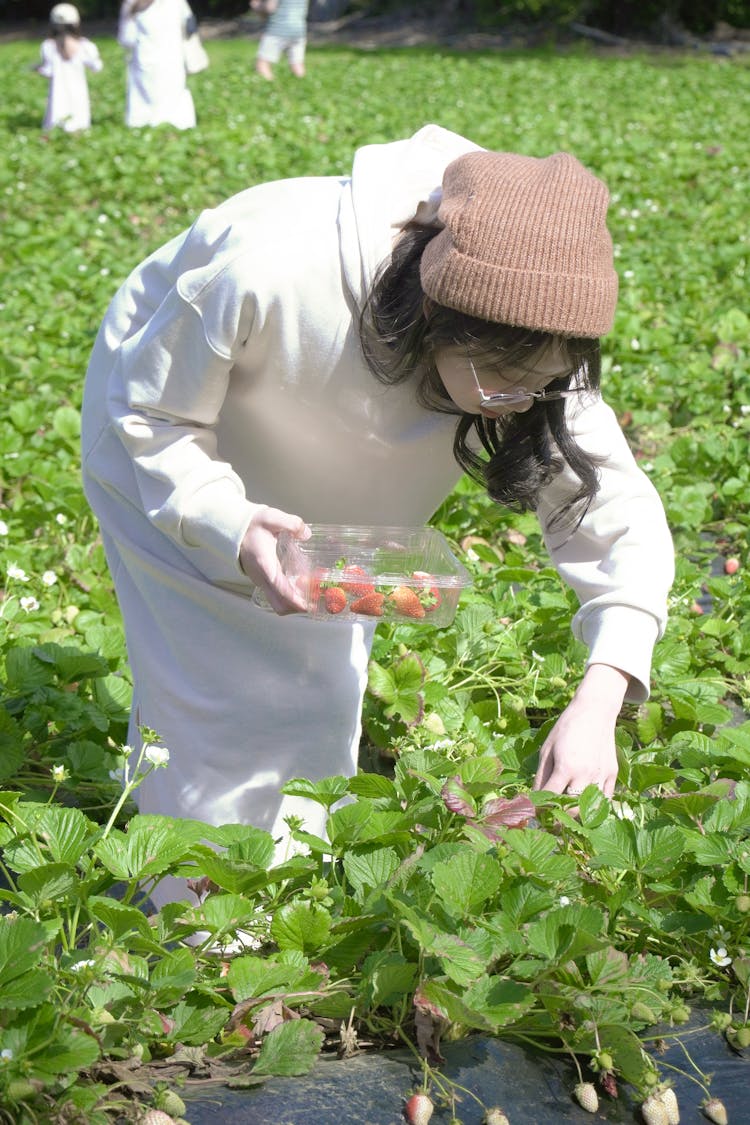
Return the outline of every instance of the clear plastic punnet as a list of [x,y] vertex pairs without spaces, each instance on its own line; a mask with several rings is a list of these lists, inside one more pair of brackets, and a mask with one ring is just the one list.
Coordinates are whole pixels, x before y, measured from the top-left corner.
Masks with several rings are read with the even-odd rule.
[[[438,530],[428,527],[313,525],[310,539],[302,541],[283,531],[278,540],[278,555],[284,572],[306,599],[308,616],[321,620],[339,620],[364,619],[405,622],[443,627],[453,623],[461,591],[472,584],[469,573],[453,554],[445,537]],[[254,599],[258,605],[269,607],[259,590]]]

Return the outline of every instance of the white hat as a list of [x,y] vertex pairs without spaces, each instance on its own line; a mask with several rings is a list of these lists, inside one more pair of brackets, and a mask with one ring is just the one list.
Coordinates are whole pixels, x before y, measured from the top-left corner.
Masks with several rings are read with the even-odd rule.
[[49,19],[51,24],[63,26],[77,26],[80,22],[80,18],[78,10],[73,4],[67,3],[58,3],[51,10]]

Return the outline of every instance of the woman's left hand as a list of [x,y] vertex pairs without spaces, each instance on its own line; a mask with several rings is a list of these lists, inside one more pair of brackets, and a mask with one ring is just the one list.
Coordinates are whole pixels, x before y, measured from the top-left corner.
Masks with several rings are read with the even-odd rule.
[[558,793],[579,794],[590,784],[596,784],[609,798],[614,793],[618,769],[615,740],[615,726],[629,681],[627,674],[609,665],[593,664],[587,670],[572,700],[560,716],[541,748],[534,789],[543,789]]

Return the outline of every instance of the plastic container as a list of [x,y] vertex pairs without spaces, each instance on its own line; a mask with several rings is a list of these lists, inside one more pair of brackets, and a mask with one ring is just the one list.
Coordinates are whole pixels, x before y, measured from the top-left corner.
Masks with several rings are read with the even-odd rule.
[[[445,536],[431,527],[396,527],[315,525],[310,539],[301,541],[284,532],[278,538],[278,555],[284,571],[306,598],[308,615],[318,620],[382,620],[446,626],[454,619],[461,591],[472,583],[470,575],[452,553]],[[255,597],[257,605],[268,605],[259,591]]]

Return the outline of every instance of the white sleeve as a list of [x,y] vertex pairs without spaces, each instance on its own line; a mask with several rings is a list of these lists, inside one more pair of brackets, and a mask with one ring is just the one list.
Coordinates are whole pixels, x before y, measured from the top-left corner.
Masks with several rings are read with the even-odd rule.
[[579,527],[572,533],[550,525],[556,509],[579,483],[567,466],[545,489],[537,511],[554,565],[566,583],[573,588],[581,604],[572,622],[573,634],[589,648],[588,663],[604,663],[618,668],[632,677],[626,699],[638,703],[648,698],[652,649],[665,630],[667,616],[667,599],[674,577],[674,551],[661,500],[651,482],[639,468],[612,410],[599,398],[588,398],[585,404],[574,403],[570,412],[571,431],[578,444],[591,454],[604,458],[600,468],[600,487]]
[[98,48],[93,42],[86,40],[84,44],[84,55],[83,57],[84,65],[97,74],[103,69],[103,63]]
[[150,520],[182,548],[200,548],[239,570],[239,547],[252,515],[260,507],[247,499],[242,480],[218,454],[215,426],[224,402],[235,354],[244,344],[252,326],[254,300],[237,292],[219,276],[188,300],[180,291],[180,278],[144,326],[118,348],[115,386],[119,389],[110,396],[109,409],[115,428],[133,463],[143,509]]
[[47,39],[42,44],[40,50],[41,62],[38,68],[38,73],[44,77],[51,78],[53,74],[53,60],[51,48],[56,51],[56,46]]
[[126,1],[121,7],[119,15],[117,37],[118,43],[125,49],[132,50],[136,44],[137,36],[137,28],[135,19],[130,16],[130,3]]

